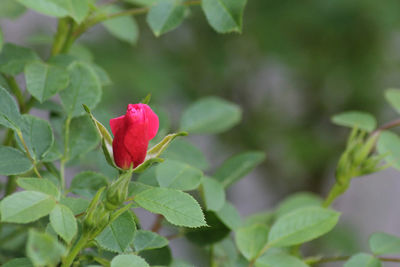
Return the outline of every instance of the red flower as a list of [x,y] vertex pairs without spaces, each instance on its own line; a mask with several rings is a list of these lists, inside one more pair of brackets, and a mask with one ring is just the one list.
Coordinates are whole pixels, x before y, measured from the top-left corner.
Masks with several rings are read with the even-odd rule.
[[113,143],[113,150],[114,160],[117,166],[123,169],[129,169],[132,163],[134,168],[135,167],[141,164],[145,159],[149,141],[156,136],[159,126],[159,120],[157,116],[148,105],[139,103],[141,104],[128,104],[126,115],[109,120],[110,122],[111,130],[114,136]]

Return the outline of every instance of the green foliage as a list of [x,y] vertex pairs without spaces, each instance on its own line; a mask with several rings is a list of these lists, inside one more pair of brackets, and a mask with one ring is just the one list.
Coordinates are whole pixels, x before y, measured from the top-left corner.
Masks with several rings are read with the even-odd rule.
[[32,164],[30,160],[20,151],[11,147],[1,146],[0,144],[0,174],[3,175],[12,175],[24,173],[28,171],[32,168]]
[[25,12],[25,8],[15,0],[2,0],[0,3],[0,18],[8,18],[13,19],[19,16],[23,13]]
[[168,241],[165,237],[161,236],[158,234],[151,231],[143,230],[137,230],[135,234],[133,242],[133,246],[136,252],[139,252],[144,250],[148,250],[160,248],[168,245]]
[[276,217],[280,217],[297,209],[312,206],[321,206],[322,204],[322,199],[318,196],[311,193],[303,192],[299,193],[297,193],[290,196],[281,202],[278,207],[276,211]]
[[227,187],[242,178],[255,168],[259,164],[265,159],[265,155],[263,152],[259,152],[253,151],[255,152],[247,152],[236,155],[230,158],[223,163],[215,172],[213,176],[218,181],[225,187]]
[[43,193],[54,197],[59,200],[60,194],[60,193],[58,189],[54,184],[54,183],[47,179],[44,179],[30,178],[21,177],[17,179],[17,185],[26,190],[35,191]]
[[303,262],[299,259],[289,254],[282,252],[275,252],[271,253],[267,253],[261,257],[257,260],[255,266],[258,267],[273,267],[277,266],[282,267],[290,267],[294,266],[299,267],[307,267],[308,265]]
[[[21,127],[22,136],[31,156],[37,161],[41,161],[46,155],[50,150],[53,144],[54,140],[53,133],[50,125],[48,121],[39,118],[34,116],[26,114],[22,116],[23,121]],[[23,145],[18,137],[15,137],[23,150]]]
[[64,68],[56,66],[51,65],[38,61],[36,62],[32,62],[26,65],[25,70],[25,75],[26,79],[27,89],[38,101],[43,102],[47,100],[53,96],[58,92],[66,88],[69,82],[69,74]]
[[369,239],[369,246],[371,250],[375,255],[400,253],[400,238],[396,236],[385,233],[378,232],[371,235]]
[[68,68],[69,73],[70,77],[70,81],[68,87],[64,90],[60,92],[61,101],[68,116],[74,117],[79,116],[84,114],[84,109],[82,108],[82,104],[86,104],[90,109],[94,109],[99,102],[101,97],[101,85],[95,72],[88,64],[80,62],[76,62],[71,64]]
[[[107,31],[115,37],[121,40],[132,44],[136,43],[139,37],[139,30],[136,22],[133,17],[125,16],[119,17],[102,22]],[[114,5],[105,7],[103,11],[107,14],[117,13],[122,11],[122,9]]]
[[31,262],[28,258],[16,258],[7,262],[7,263],[1,266],[5,267],[33,267],[32,263]]
[[202,7],[205,14],[209,23],[216,31],[221,33],[234,32],[241,32],[242,28],[242,18],[246,1],[247,0],[202,0]]
[[89,0],[66,0],[62,1],[56,0],[42,0],[38,1],[34,0],[16,0],[25,6],[38,12],[47,15],[61,18],[62,17],[69,16],[73,18],[77,23],[81,23],[88,13],[89,11]]
[[400,137],[396,134],[390,131],[383,131],[380,135],[377,144],[377,149],[379,153],[383,156],[385,156],[385,161],[392,166],[398,169],[400,169]]
[[18,130],[22,124],[22,118],[20,114],[17,106],[14,100],[10,94],[5,89],[0,86],[0,125],[2,125],[8,128],[10,128],[14,130]]
[[222,207],[222,208],[217,211],[216,214],[219,219],[229,228],[232,230],[236,230],[237,228],[241,226],[242,222],[241,216],[240,215],[236,208],[230,203],[226,201]]
[[160,0],[155,3],[151,8],[147,16],[147,22],[155,35],[155,36],[159,36],[165,33],[174,29],[180,25],[184,18],[185,11],[186,9],[184,5],[182,5],[182,0]]
[[161,214],[171,223],[178,226],[195,227],[205,226],[206,224],[201,208],[194,198],[190,196],[190,195],[178,190],[166,188],[151,188],[153,189],[146,190],[136,195],[135,201],[139,206],[152,212]]
[[22,72],[27,64],[31,62],[39,59],[35,52],[33,50],[20,46],[15,45],[10,43],[6,43],[3,47],[0,56],[0,72],[10,75],[16,75]]
[[69,143],[69,152],[68,156],[70,160],[76,157],[80,157],[86,153],[94,149],[98,145],[100,138],[98,134],[96,129],[91,122],[89,116],[85,115],[85,116],[76,117],[71,120],[70,128]]
[[106,186],[107,186],[108,182],[108,178],[101,174],[89,171],[85,171],[78,174],[72,179],[70,187],[71,192],[83,196],[87,198],[92,198],[101,187]]
[[30,230],[29,232],[26,250],[27,251],[27,255],[32,262],[36,266],[54,266],[60,261],[60,257],[63,256],[66,251],[64,246],[59,243],[56,238],[48,234],[44,233],[37,232],[36,230]]
[[194,190],[200,185],[203,175],[201,171],[187,164],[177,161],[171,160],[167,160],[156,167],[156,175],[158,183],[162,187],[166,187],[185,191]]
[[127,249],[134,238],[136,230],[136,225],[133,217],[130,211],[127,211],[123,213],[104,229],[96,239],[97,242],[102,248],[113,252],[120,253],[126,252]]
[[34,191],[21,191],[23,192],[18,192],[4,198],[1,202],[0,211],[1,209],[1,220],[4,222],[25,223],[32,222],[40,218],[49,214],[52,210],[56,204],[55,199],[51,196],[40,192]]
[[267,243],[268,239],[268,233],[269,229],[265,225],[255,224],[254,225],[242,227],[237,229],[236,234],[236,242],[237,246],[240,251],[246,258],[246,259],[251,260],[258,256]]
[[316,238],[328,232],[337,224],[340,214],[332,210],[316,207],[306,207],[295,210],[281,217],[275,222],[271,228],[268,239],[269,246],[280,247],[285,247],[300,244]]
[[3,33],[1,29],[0,27],[0,53],[3,47],[4,39]]
[[209,98],[204,98],[197,101],[188,107],[182,115],[181,124],[181,129],[182,129],[191,133],[204,134],[214,134],[223,132],[235,126],[241,120],[241,110],[237,105],[216,97],[207,97]]
[[385,97],[386,99],[393,108],[398,112],[400,112],[400,90],[398,89],[387,89],[385,92]]
[[188,164],[201,170],[208,170],[210,163],[201,151],[195,146],[189,142],[183,139],[177,139],[167,148],[163,154],[164,158],[175,160],[187,163]]
[[371,255],[364,253],[358,253],[350,258],[343,266],[346,267],[381,267],[382,265],[380,261],[376,258]]
[[50,222],[52,227],[56,233],[64,239],[66,243],[70,243],[77,233],[78,229],[77,222],[73,213],[68,207],[63,205],[57,204],[51,212],[50,215]]
[[338,125],[349,127],[353,128],[353,127],[368,131],[369,132],[373,131],[376,127],[376,119],[370,114],[365,112],[353,111],[349,111],[333,116],[332,118],[332,122]]
[[217,211],[221,209],[224,205],[225,203],[225,192],[223,186],[216,180],[212,178],[206,177],[204,177],[202,181],[202,188],[204,197],[205,205],[207,209],[208,210]]
[[144,259],[138,256],[130,254],[126,254],[128,255],[119,255],[113,258],[113,259],[111,262],[111,267],[149,267],[149,266]]

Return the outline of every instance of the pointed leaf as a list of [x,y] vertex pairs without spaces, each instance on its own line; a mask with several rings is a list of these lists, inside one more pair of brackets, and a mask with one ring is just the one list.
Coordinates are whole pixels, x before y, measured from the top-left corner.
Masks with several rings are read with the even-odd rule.
[[10,128],[16,131],[17,130],[21,127],[22,122],[22,118],[19,111],[18,107],[13,97],[8,93],[6,89],[5,89],[0,86],[0,125],[2,125],[8,128]]
[[381,131],[377,144],[377,149],[380,155],[385,156],[385,161],[392,166],[397,169],[400,169],[400,138],[397,134],[390,131],[383,131],[382,133]]
[[295,267],[293,266],[300,267],[307,267],[309,266],[300,260],[300,259],[293,256],[284,252],[276,252],[274,253],[268,253],[262,256],[256,261],[255,266],[258,267]]
[[203,177],[203,173],[199,170],[187,164],[177,161],[171,160],[167,160],[156,167],[156,175],[158,182],[161,187],[166,187],[186,191],[194,190],[199,186]]
[[254,259],[257,256],[267,243],[268,239],[268,227],[260,224],[255,224],[255,225],[244,227],[238,228],[236,232],[236,243],[239,250],[248,260]]
[[225,161],[216,171],[213,177],[221,183],[225,187],[229,186],[238,180],[242,178],[250,172],[259,164],[265,159],[265,155],[263,152],[253,151],[242,153],[234,156]]
[[125,252],[129,245],[133,240],[135,233],[136,229],[136,225],[133,217],[130,211],[126,211],[123,213],[109,225],[104,229],[96,239],[97,243],[103,248],[113,252],[121,253]]
[[281,217],[275,222],[271,228],[268,239],[269,246],[281,247],[285,247],[300,244],[314,239],[330,231],[337,224],[340,214],[335,211],[318,207],[307,207],[295,210]]
[[33,61],[39,60],[39,57],[30,49],[12,44],[6,43],[3,48],[0,54],[0,72],[14,76],[20,73],[24,70],[25,65]]
[[227,201],[225,201],[225,202],[221,209],[216,212],[216,214],[221,221],[228,227],[232,230],[234,231],[239,227],[242,225],[242,220],[240,215],[237,209],[232,204]]
[[375,255],[390,254],[400,253],[400,238],[396,236],[385,233],[375,233],[370,236],[369,241],[369,245],[371,250]]
[[32,168],[32,164],[31,162],[22,152],[11,147],[5,146],[1,146],[0,144],[0,175],[14,175],[24,173],[28,171]]
[[32,178],[21,177],[17,179],[17,185],[26,190],[41,192],[48,195],[58,198],[60,193],[58,189],[55,185],[54,183],[47,179],[43,178],[44,179]]
[[382,265],[380,261],[376,258],[371,255],[364,253],[359,253],[357,254],[352,256],[343,266],[344,267],[381,267]]
[[180,226],[193,227],[197,227],[206,225],[203,213],[200,206],[194,198],[188,194],[174,189],[162,188],[151,188],[153,189],[146,190],[136,195],[135,200],[137,204],[143,208],[148,210],[151,212],[161,214],[171,223]]
[[77,227],[77,222],[73,213],[69,208],[63,205],[57,204],[51,212],[50,215],[50,222],[52,227],[58,235],[62,237],[68,245],[70,243],[77,233],[78,228]]
[[204,196],[205,204],[208,210],[218,211],[219,210],[224,206],[225,200],[225,191],[223,186],[216,180],[212,178],[204,177],[202,181],[202,185]]
[[245,5],[247,1],[245,0],[202,0],[202,6],[203,10],[209,23],[216,31],[221,33],[236,32],[241,32],[242,26],[242,18],[244,10]]
[[170,159],[180,161],[188,164],[201,170],[205,170],[209,168],[210,164],[209,162],[202,152],[195,146],[189,142],[185,140],[181,139],[177,139],[167,148],[163,154],[163,158]]
[[25,223],[32,222],[44,216],[48,215],[55,205],[56,203],[54,198],[48,195],[44,194],[40,192],[32,191],[21,191],[23,192],[18,192],[6,197],[2,200],[0,205],[2,221],[4,222]]
[[373,131],[376,127],[376,119],[370,114],[365,112],[355,111],[347,111],[349,112],[344,112],[336,115],[332,117],[332,121],[333,123],[338,125],[343,126],[354,128],[355,127],[359,129],[365,130],[369,132]]
[[39,61],[28,63],[25,68],[25,74],[27,90],[38,100],[42,103],[47,100],[58,92],[66,88],[68,84],[69,80],[69,73],[63,67],[53,66]]
[[124,255],[119,255],[113,258],[111,262],[111,267],[149,267],[149,264],[142,258],[136,255],[131,254],[128,254]]
[[239,106],[225,100],[215,97],[206,97],[194,103],[185,110],[181,119],[181,129],[191,133],[206,134],[214,134],[223,132],[235,126],[241,119],[241,110]]
[[182,1],[178,0],[161,0],[151,7],[149,12],[147,16],[147,22],[151,28],[156,37],[162,34],[172,30],[179,26],[183,20],[186,8],[182,3]]
[[83,196],[88,198],[92,198],[101,187],[109,185],[108,184],[108,178],[103,175],[99,173],[88,171],[84,172],[82,172],[78,174],[72,179],[70,187],[71,192],[75,194]]
[[[115,18],[104,21],[103,24],[109,33],[118,39],[127,42],[134,45],[137,41],[139,36],[139,31],[138,26],[133,16],[121,16]],[[123,11],[124,10],[115,5],[110,5],[103,9],[106,14],[111,14]]]
[[146,160],[159,157],[162,153],[176,137],[182,136],[186,136],[188,134],[185,132],[180,132],[178,133],[170,134],[164,137],[162,141],[161,141],[157,144],[147,151]]
[[95,108],[99,102],[101,97],[101,86],[96,74],[92,68],[87,64],[80,62],[76,62],[70,65],[68,69],[70,76],[70,81],[68,87],[64,90],[60,92],[61,100],[65,110],[69,116],[75,117],[84,114],[84,109],[82,108],[82,104],[85,104],[91,109]]
[[135,251],[137,252],[145,250],[160,248],[165,246],[168,245],[169,240],[158,234],[151,231],[142,230],[138,230],[135,235],[134,237],[133,244]]

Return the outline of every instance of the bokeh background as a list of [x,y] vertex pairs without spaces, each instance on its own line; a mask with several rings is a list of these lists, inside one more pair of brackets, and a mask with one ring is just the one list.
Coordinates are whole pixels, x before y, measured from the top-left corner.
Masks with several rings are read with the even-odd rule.
[[[367,111],[377,116],[381,124],[398,116],[385,103],[383,93],[386,88],[400,86],[400,2],[395,0],[376,1],[370,0],[346,0],[324,1],[317,0],[291,1],[249,0],[246,8],[242,34],[219,35],[209,27],[199,7],[193,8],[184,23],[177,29],[159,38],[154,37],[142,16],[137,17],[140,33],[139,41],[133,46],[117,40],[109,35],[101,26],[93,28],[81,38],[75,52],[91,57],[109,73],[112,84],[105,88],[102,102],[95,115],[106,119],[123,113],[128,103],[138,102],[148,94],[152,93],[152,102],[168,115],[172,129],[177,129],[181,111],[194,101],[204,96],[216,95],[239,104],[243,110],[243,122],[233,129],[217,136],[193,136],[189,137],[207,156],[213,169],[229,156],[243,150],[261,150],[267,152],[267,159],[257,170],[230,188],[228,197],[238,208],[242,216],[273,208],[283,199],[293,192],[308,191],[324,196],[333,182],[335,164],[344,147],[348,130],[331,124],[330,118],[333,114],[352,109]],[[315,242],[319,251],[324,251],[329,255],[350,254],[367,248],[368,236],[377,230],[400,235],[400,219],[398,206],[400,185],[399,172],[389,169],[380,173],[354,180],[350,190],[333,205],[343,213],[340,224],[331,234]],[[56,20],[28,11],[16,20],[5,18],[0,20],[6,41],[37,48],[45,56],[48,52],[49,34],[55,32]],[[183,241],[173,241],[175,256],[198,262],[198,266],[207,266],[202,255],[191,250],[196,247]],[[313,252],[313,247],[308,247],[307,252]]]

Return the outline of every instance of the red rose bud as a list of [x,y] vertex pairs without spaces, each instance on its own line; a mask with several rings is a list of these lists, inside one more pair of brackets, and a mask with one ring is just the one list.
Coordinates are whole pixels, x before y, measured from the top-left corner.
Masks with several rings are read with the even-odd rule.
[[139,103],[141,104],[129,104],[125,115],[110,120],[111,130],[114,136],[113,143],[113,150],[114,160],[117,166],[123,169],[129,169],[132,163],[134,168],[141,164],[145,159],[149,141],[156,136],[159,126],[159,120],[157,116],[148,105]]

